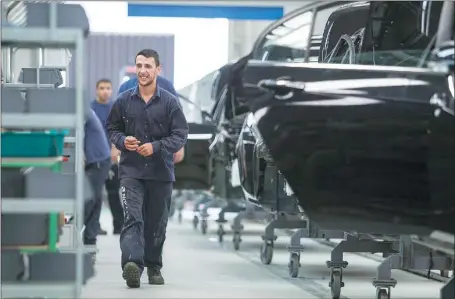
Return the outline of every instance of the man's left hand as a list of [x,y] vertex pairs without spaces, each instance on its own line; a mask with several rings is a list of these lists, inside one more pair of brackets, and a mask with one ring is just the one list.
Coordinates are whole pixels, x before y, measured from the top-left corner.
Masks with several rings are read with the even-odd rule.
[[174,164],[180,163],[183,160],[184,156],[184,148],[183,148],[178,151],[178,152],[174,154]]
[[137,152],[141,155],[145,157],[147,156],[151,156],[153,153],[153,147],[151,143],[145,143],[137,148]]

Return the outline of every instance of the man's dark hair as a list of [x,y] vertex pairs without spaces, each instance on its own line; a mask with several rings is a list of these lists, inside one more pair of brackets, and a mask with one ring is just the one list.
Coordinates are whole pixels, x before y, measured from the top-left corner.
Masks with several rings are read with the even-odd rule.
[[160,66],[160,61],[158,52],[152,49],[143,49],[137,53],[135,58],[136,58],[141,55],[147,58],[151,58],[150,57],[154,58],[155,62],[157,67]]
[[108,83],[112,85],[112,81],[111,80],[106,78],[101,78],[103,79],[99,79],[96,83],[96,88],[98,88],[100,84],[104,83]]

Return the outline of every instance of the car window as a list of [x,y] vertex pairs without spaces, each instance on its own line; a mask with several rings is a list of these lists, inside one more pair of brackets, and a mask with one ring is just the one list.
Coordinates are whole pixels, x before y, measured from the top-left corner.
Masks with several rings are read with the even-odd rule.
[[315,22],[312,34],[312,36],[322,36],[324,32],[325,27],[328,21],[330,16],[338,9],[344,4],[337,4],[333,5],[333,4],[329,6],[325,6],[318,9],[315,16]]
[[327,25],[329,18],[337,9],[344,4],[338,4],[334,3],[336,4],[331,4],[319,7],[315,15],[314,26],[312,34],[311,32],[311,37],[309,51],[309,56],[308,63],[318,63],[323,39],[324,30]]
[[[319,53],[323,34],[327,21],[334,11],[344,4],[341,3],[334,3],[322,6],[318,9],[316,14],[311,11],[306,11],[276,27],[266,36],[260,52],[255,59],[267,61],[304,62],[308,54],[308,62],[318,62]],[[313,20],[314,16],[314,23],[313,32],[310,32]],[[306,52],[309,45],[309,53]]]
[[[341,39],[343,35],[354,36],[360,32],[361,32],[367,22],[370,5],[368,2],[357,2],[341,5],[324,11],[324,16],[327,18],[325,26],[323,30],[321,48],[319,55],[319,62],[327,62],[328,57],[334,58],[334,57],[338,58],[330,62],[334,63],[340,59],[338,56],[344,56],[342,49],[333,49],[337,46],[347,46],[347,44],[343,43]],[[353,41],[357,43],[357,47],[359,47],[360,41],[355,41],[353,36]],[[326,12],[332,12],[328,17]]]
[[285,61],[289,62],[298,61],[302,61],[305,57],[305,49],[307,46],[310,33],[312,18],[313,14],[311,11],[307,11],[285,22],[271,31],[266,37],[258,56],[256,59],[267,61]]
[[[346,56],[349,51],[347,42],[340,42],[341,35],[347,35],[354,44],[355,55],[354,64],[389,66],[414,67],[425,66],[426,59],[432,48],[439,21],[439,17],[443,2],[432,1],[414,2],[406,2],[371,2],[371,6],[367,12],[371,15],[362,27],[355,31],[345,29],[344,17],[340,17],[331,25],[337,33],[336,37],[333,33],[328,39],[331,38],[331,46],[326,48],[331,51],[323,57],[323,62],[336,63],[347,63]],[[339,10],[338,14],[343,14]]]

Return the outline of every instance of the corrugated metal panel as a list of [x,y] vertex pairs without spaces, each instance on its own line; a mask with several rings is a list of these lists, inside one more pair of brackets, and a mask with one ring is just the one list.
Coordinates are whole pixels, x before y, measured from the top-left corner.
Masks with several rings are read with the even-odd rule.
[[[85,66],[85,92],[87,99],[92,100],[95,94],[96,81],[102,78],[106,78],[111,79],[113,83],[114,93],[116,93],[120,84],[120,73],[124,67],[134,65],[135,63],[135,55],[141,50],[147,48],[155,49],[159,53],[162,66],[162,71],[161,75],[172,81],[174,77],[174,36],[170,35],[121,35],[117,34],[93,33],[86,39]],[[75,79],[74,72],[74,63],[77,58],[74,54],[70,66],[70,86],[74,86]]]

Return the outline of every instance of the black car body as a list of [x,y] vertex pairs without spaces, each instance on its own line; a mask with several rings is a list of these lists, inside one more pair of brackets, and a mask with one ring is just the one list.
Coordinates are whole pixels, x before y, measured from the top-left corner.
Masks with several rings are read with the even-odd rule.
[[187,142],[184,151],[184,160],[175,165],[175,174],[176,180],[174,184],[174,189],[179,190],[185,189],[190,190],[208,190],[212,184],[212,165],[209,150],[210,141],[213,137],[214,131],[214,127],[211,122],[207,122],[207,113],[201,110],[199,106],[180,94],[179,96],[181,104],[189,125],[189,132]]
[[210,148],[212,166],[212,171],[213,193],[226,199],[237,199],[242,197],[241,189],[232,182],[232,168],[235,158],[235,146],[238,139],[243,121],[249,111],[249,107],[244,107],[243,111],[236,110],[235,98],[232,92],[231,83],[233,76],[236,72],[235,64],[231,63],[219,69],[212,86],[212,97],[216,103],[211,112],[211,119],[216,131],[211,143]]
[[[279,27],[300,17],[300,25],[290,31],[302,36],[301,46],[294,47],[272,42],[280,38],[270,36],[275,28],[271,27],[259,38],[251,55],[239,62],[229,88],[234,99],[235,109],[243,111],[247,105],[253,114],[245,122],[245,131],[253,131],[241,137],[236,151],[244,162],[240,168],[244,188],[257,199],[257,186],[261,178],[256,165],[271,161],[290,185],[300,205],[308,216],[322,228],[359,232],[371,232],[393,234],[427,234],[436,229],[454,233],[455,199],[455,143],[453,61],[453,2],[373,2],[312,4],[284,18]],[[317,18],[327,17],[327,23],[320,29]],[[257,150],[261,141],[265,142],[267,155],[261,150]],[[271,182],[263,181],[271,188]]]

